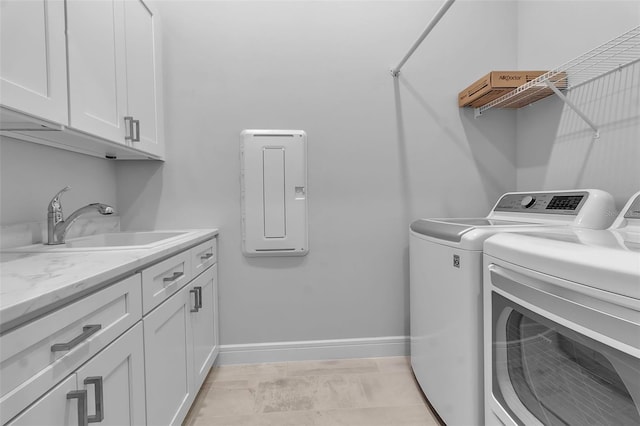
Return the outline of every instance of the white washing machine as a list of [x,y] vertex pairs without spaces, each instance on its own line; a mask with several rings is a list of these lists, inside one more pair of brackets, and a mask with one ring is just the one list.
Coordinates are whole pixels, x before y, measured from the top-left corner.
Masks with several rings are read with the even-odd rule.
[[416,378],[428,400],[447,425],[480,425],[484,422],[482,327],[482,246],[485,239],[497,233],[529,230],[549,226],[571,226],[602,229],[610,225],[615,204],[611,195],[598,190],[560,191],[508,193],[500,198],[487,217],[454,219],[424,219],[412,222],[410,232],[410,299],[411,363]]
[[485,425],[640,425],[640,191],[627,204],[609,230],[559,229],[533,233],[496,235],[486,240],[484,248],[484,293]]

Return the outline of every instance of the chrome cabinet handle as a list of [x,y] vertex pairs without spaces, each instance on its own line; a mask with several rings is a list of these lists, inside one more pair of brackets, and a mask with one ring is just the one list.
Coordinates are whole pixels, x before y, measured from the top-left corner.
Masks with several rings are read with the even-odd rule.
[[213,253],[207,253],[207,254],[200,257],[201,260],[204,261],[205,261],[213,257]]
[[84,381],[84,385],[94,385],[95,391],[95,415],[87,416],[87,423],[97,423],[101,422],[104,418],[103,407],[104,407],[103,390],[103,376],[93,376],[91,377],[87,377]]
[[184,273],[182,272],[174,272],[172,276],[173,277],[169,277],[163,278],[163,282],[166,283],[170,283],[175,281],[184,276]]
[[138,120],[132,120],[132,122],[135,126],[136,132],[134,137],[132,132],[132,142],[139,142],[140,140],[140,121]]
[[78,336],[67,343],[63,343],[55,344],[51,346],[51,352],[64,351],[68,351],[76,346],[101,329],[100,323],[95,325],[88,325],[83,327],[83,332]]
[[194,294],[195,298],[195,300],[194,307],[190,309],[190,312],[198,312],[199,310],[198,292],[195,288],[190,290],[189,291],[190,294]]
[[132,116],[125,116],[124,118],[125,124],[128,128],[128,135],[125,134],[125,141],[134,141],[133,134],[134,136],[134,128],[133,130],[134,121]]
[[197,304],[197,308],[200,309],[203,307],[202,302],[202,287],[200,286],[194,286],[194,290],[198,291],[197,292],[196,302]]
[[76,390],[67,393],[66,396],[67,400],[72,399],[77,399],[78,426],[88,426],[87,407],[87,390]]

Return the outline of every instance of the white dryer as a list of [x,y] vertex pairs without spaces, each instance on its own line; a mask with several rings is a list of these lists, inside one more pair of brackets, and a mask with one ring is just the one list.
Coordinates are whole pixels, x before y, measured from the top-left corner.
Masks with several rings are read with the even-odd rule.
[[496,233],[531,230],[551,226],[567,227],[571,226],[602,229],[610,225],[615,204],[611,195],[601,190],[573,190],[565,191],[527,192],[507,193],[500,198],[486,218],[422,219],[412,223],[410,229],[410,297],[411,363],[416,378],[428,400],[447,425],[478,425],[484,422],[482,327],[482,247],[485,240]]
[[484,293],[485,425],[640,425],[640,191],[627,204],[609,230],[560,229],[531,233],[500,234],[487,239],[484,248]]

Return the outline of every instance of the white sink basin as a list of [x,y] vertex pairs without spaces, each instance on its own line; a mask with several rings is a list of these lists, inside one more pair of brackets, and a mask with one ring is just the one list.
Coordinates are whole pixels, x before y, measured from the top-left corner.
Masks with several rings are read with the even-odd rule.
[[184,235],[186,232],[125,232],[121,233],[112,233],[95,235],[87,237],[82,237],[67,241],[64,246],[68,248],[81,248],[124,247],[153,246],[161,244],[165,242],[165,240]]
[[167,231],[152,231],[148,232],[125,232],[101,234],[67,240],[65,244],[55,245],[38,244],[14,249],[7,249],[3,251],[18,252],[60,252],[83,251],[121,250],[148,249],[153,248],[170,242],[187,234],[189,232]]

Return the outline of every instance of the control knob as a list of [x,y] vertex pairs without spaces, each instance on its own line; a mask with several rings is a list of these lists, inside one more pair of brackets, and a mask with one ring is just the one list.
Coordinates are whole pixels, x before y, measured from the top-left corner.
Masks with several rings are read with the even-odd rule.
[[524,208],[529,208],[535,204],[536,198],[532,196],[525,196],[521,201],[521,206]]

